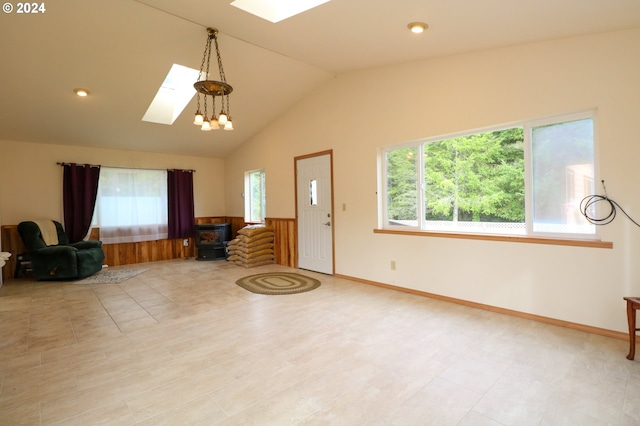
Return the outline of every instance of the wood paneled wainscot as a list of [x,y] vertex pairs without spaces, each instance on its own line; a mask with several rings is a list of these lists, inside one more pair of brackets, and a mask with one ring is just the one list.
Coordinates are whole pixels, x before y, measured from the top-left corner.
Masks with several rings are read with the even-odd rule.
[[[111,266],[115,266],[174,259],[196,257],[196,250],[194,238],[189,238],[187,247],[183,243],[183,239],[167,240],[158,240],[130,243],[104,244],[105,259],[104,263]],[[275,263],[292,267],[296,266],[295,219],[267,218],[266,224],[273,227],[275,236],[274,247]],[[2,271],[3,280],[6,281],[14,278],[16,267],[16,257],[26,251],[18,232],[17,225],[3,225],[1,231],[2,251],[13,253]],[[196,224],[219,223],[231,223],[232,237],[236,235],[238,230],[246,225],[243,217],[200,217],[196,219]],[[91,230],[90,239],[99,239],[99,229],[95,228]]]
[[[130,243],[104,244],[103,249],[105,253],[105,264],[112,266],[126,265],[130,264],[184,258],[196,257],[195,239],[192,237],[187,239],[189,244],[185,247],[182,239],[167,240],[169,239]],[[194,219],[196,224],[217,223],[226,223],[228,218],[224,217],[199,217]],[[91,239],[99,239],[99,230],[92,230]]]
[[107,244],[102,245],[105,255],[104,265],[115,266],[164,260],[193,257],[195,252],[193,238],[189,238],[189,245],[185,247],[182,239],[166,240],[159,240],[129,243]]
[[274,249],[275,263],[281,265],[292,267],[297,267],[297,252],[296,229],[296,224],[295,219],[281,218],[265,218],[266,225],[274,227]]

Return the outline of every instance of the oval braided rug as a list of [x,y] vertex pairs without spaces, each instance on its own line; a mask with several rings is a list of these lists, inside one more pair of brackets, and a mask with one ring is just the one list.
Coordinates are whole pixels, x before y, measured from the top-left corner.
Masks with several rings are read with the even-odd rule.
[[320,286],[320,281],[314,278],[295,273],[281,272],[275,272],[271,273],[263,273],[244,277],[236,281],[237,285],[251,292],[261,294],[272,295],[291,294],[300,293],[312,290]]

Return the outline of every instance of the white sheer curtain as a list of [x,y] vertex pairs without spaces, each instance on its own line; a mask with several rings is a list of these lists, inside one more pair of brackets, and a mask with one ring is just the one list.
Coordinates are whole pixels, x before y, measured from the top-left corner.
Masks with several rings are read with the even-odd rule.
[[167,175],[166,170],[127,169],[102,167],[98,187],[98,193],[94,217],[94,226],[100,227],[100,239],[106,244],[155,240],[167,238],[168,223],[167,192]]

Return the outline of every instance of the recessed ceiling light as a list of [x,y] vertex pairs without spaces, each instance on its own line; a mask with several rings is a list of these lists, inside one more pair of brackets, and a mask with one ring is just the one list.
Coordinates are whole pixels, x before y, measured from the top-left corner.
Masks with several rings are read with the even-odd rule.
[[73,90],[75,92],[77,96],[81,97],[85,97],[88,96],[89,93],[88,90],[80,88],[77,88]]
[[412,22],[407,26],[412,33],[414,33],[418,34],[424,32],[428,27],[429,26],[425,23],[419,22]]

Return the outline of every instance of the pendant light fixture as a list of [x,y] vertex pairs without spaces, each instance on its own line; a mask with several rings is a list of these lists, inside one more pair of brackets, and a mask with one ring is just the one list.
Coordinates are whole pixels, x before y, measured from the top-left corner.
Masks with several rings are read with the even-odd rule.
[[[225,130],[233,130],[233,125],[231,120],[230,111],[229,95],[233,90],[232,86],[227,83],[223,67],[217,39],[218,30],[213,28],[207,28],[208,36],[204,51],[198,79],[194,84],[197,94],[197,109],[194,120],[194,124],[201,126],[201,130],[206,131],[215,130],[221,128]],[[218,67],[219,80],[211,80],[209,72],[212,49],[212,41],[214,46]],[[216,117],[216,97],[220,98],[221,109],[219,115]],[[202,95],[204,106],[204,115],[201,111],[201,95]],[[208,104],[211,103],[211,116],[208,115]]]

